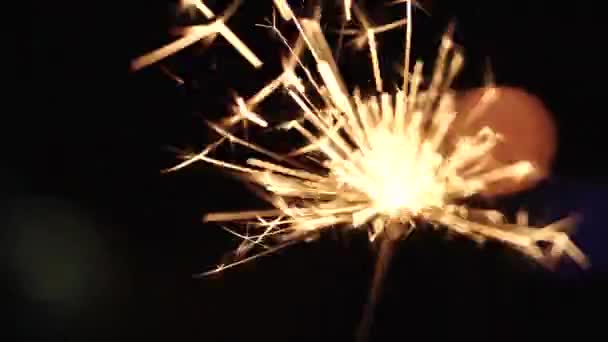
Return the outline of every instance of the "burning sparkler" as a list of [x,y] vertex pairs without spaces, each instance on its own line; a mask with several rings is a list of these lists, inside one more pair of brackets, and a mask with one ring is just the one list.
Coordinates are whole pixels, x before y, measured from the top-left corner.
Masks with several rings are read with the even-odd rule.
[[[360,31],[345,31],[344,34],[358,34],[358,44],[369,46],[377,95],[365,97],[358,92],[348,93],[318,21],[296,17],[286,1],[274,0],[283,20],[293,22],[301,37],[291,47],[273,24],[272,28],[277,32],[291,52],[283,73],[250,99],[236,98],[236,113],[219,124],[208,123],[223,138],[169,170],[174,171],[198,161],[210,163],[235,172],[248,183],[256,185],[256,193],[275,207],[268,210],[208,214],[205,222],[243,222],[259,231],[253,236],[230,231],[244,240],[234,254],[236,260],[204,274],[213,274],[301,241],[312,239],[321,231],[335,227],[349,227],[368,230],[370,240],[397,241],[412,232],[420,221],[443,227],[481,242],[488,239],[500,241],[541,262],[553,264],[565,254],[581,265],[588,264],[585,255],[575,246],[566,233],[574,221],[569,218],[538,228],[528,226],[527,216],[521,215],[511,225],[499,211],[471,208],[463,202],[495,184],[507,180],[516,181],[545,175],[529,160],[498,166],[490,153],[502,138],[488,126],[471,135],[464,135],[452,126],[457,115],[475,115],[499,96],[499,90],[489,85],[472,113],[457,113],[451,84],[463,64],[463,56],[453,43],[449,33],[443,37],[435,67],[428,87],[422,88],[422,62],[416,62],[411,73],[410,52],[412,33],[412,2],[407,2],[406,18],[382,27],[372,27],[356,4],[344,0],[346,18],[350,19],[351,11],[364,28]],[[279,128],[298,131],[309,143],[286,155],[279,155],[238,137],[229,130],[238,123],[245,120],[266,128],[268,122],[254,112],[255,106],[281,86],[304,113],[302,119],[285,122]],[[394,93],[385,93],[379,67],[375,34],[406,25],[405,58],[402,87]],[[193,28],[179,42],[140,58],[133,64],[136,69],[145,66],[211,34],[221,34],[257,68],[262,62],[234,36],[220,18],[212,24]],[[265,155],[270,159],[248,159],[246,165],[228,163],[209,155],[226,140]],[[314,58],[322,83],[305,67],[300,58],[305,46]],[[200,1],[193,1],[209,19],[214,18],[213,13]],[[323,106],[314,105],[312,91],[323,100]],[[262,253],[249,255],[255,245],[265,249]],[[306,79],[297,78],[296,69],[303,71]],[[377,288],[382,271],[372,286]],[[311,159],[316,165],[308,168]]]

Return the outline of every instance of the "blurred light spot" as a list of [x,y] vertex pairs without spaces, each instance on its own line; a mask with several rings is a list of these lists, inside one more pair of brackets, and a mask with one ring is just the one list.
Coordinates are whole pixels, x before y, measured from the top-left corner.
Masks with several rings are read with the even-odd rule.
[[8,225],[11,266],[15,269],[22,292],[33,302],[46,305],[55,314],[72,314],[77,312],[84,306],[88,305],[100,286],[99,277],[96,273],[108,268],[108,258],[104,256],[102,242],[96,231],[95,223],[79,208],[57,199],[49,198],[23,198],[12,202]]

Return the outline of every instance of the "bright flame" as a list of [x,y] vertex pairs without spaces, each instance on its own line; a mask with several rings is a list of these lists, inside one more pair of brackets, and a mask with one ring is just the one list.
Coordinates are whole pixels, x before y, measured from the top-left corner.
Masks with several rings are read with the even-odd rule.
[[[505,179],[521,179],[535,176],[535,166],[525,161],[488,170],[490,152],[501,138],[487,126],[472,136],[464,136],[450,128],[456,114],[450,84],[462,65],[463,57],[454,47],[448,33],[444,36],[429,87],[422,90],[422,62],[416,63],[412,73],[409,67],[411,40],[411,2],[407,3],[407,18],[381,27],[371,27],[360,9],[349,1],[343,2],[349,18],[351,9],[362,26],[361,32],[343,32],[357,35],[358,42],[369,46],[378,95],[364,98],[357,92],[349,95],[317,20],[296,18],[286,1],[275,0],[283,19],[293,22],[301,37],[292,49],[273,23],[273,27],[293,54],[285,64],[285,72],[249,100],[237,99],[236,114],[223,121],[223,127],[210,123],[211,128],[223,136],[222,140],[211,145],[202,152],[172,169],[177,170],[196,161],[203,161],[236,171],[247,181],[262,188],[254,191],[276,208],[271,210],[208,214],[205,221],[244,221],[260,230],[254,235],[234,233],[244,239],[237,251],[235,262],[206,273],[210,274],[272,252],[298,241],[308,240],[321,230],[341,224],[368,229],[371,241],[382,235],[392,240],[406,236],[415,228],[414,221],[421,220],[442,226],[480,242],[489,239],[499,240],[538,260],[552,263],[565,254],[581,265],[588,264],[585,255],[574,245],[565,232],[574,222],[568,218],[543,228],[528,227],[527,216],[521,214],[515,224],[507,224],[505,217],[496,211],[471,208],[461,203],[467,198]],[[301,109],[304,118],[284,123],[279,128],[295,130],[308,140],[308,144],[285,156],[266,150],[233,135],[228,129],[241,121],[248,120],[264,127],[268,124],[252,108],[281,85]],[[383,92],[375,34],[406,24],[404,86],[394,94]],[[274,160],[249,159],[246,166],[228,163],[208,156],[214,149],[226,140],[249,148]],[[217,32],[223,35],[255,65],[259,65],[240,41],[233,36],[220,19],[196,34],[188,43],[210,32]],[[321,86],[299,59],[304,43],[316,61],[317,71],[323,81]],[[325,102],[324,108],[315,108],[303,81],[307,82]],[[497,89],[490,86],[475,112],[496,97]],[[245,257],[252,247],[263,245],[266,252]],[[209,17],[214,15],[201,1],[196,1],[197,6]],[[298,66],[305,72],[306,80],[299,79],[294,71]],[[538,245],[540,241],[550,244],[549,253]],[[318,164],[313,168],[306,166],[311,159]],[[273,241],[275,247],[266,247]]]

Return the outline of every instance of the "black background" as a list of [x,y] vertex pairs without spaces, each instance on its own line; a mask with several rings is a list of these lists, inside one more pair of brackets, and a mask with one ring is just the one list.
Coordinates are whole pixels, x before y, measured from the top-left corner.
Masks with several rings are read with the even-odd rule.
[[[227,23],[267,64],[257,73],[220,37],[207,49],[193,48],[163,63],[187,80],[181,87],[154,66],[135,74],[128,72],[130,60],[171,40],[166,33],[174,22],[173,6],[167,3],[29,2],[17,12],[26,22],[7,31],[12,46],[5,68],[7,96],[3,110],[2,214],[5,306],[15,310],[7,324],[19,339],[70,340],[135,340],[159,337],[165,340],[235,341],[252,340],[350,340],[365,301],[374,257],[362,235],[324,236],[319,243],[304,244],[212,279],[193,279],[190,275],[211,268],[226,249],[235,247],[235,240],[217,227],[200,223],[203,213],[257,204],[237,184],[214,169],[203,165],[161,178],[159,170],[176,162],[166,146],[197,149],[210,140],[202,117],[218,117],[227,112],[232,90],[249,95],[279,70],[280,47],[266,30],[253,27],[269,15],[270,1],[247,1]],[[456,20],[456,40],[467,49],[467,67],[458,82],[459,87],[478,85],[483,75],[483,61],[490,59],[499,84],[520,86],[539,96],[554,113],[561,137],[555,176],[545,190],[522,196],[528,206],[564,211],[576,207],[588,211],[595,220],[586,236],[600,265],[585,273],[546,273],[496,246],[480,249],[465,240],[447,241],[441,234],[417,233],[397,255],[378,311],[373,335],[380,341],[444,337],[491,340],[510,340],[571,334],[582,340],[601,339],[600,320],[606,309],[602,220],[597,218],[606,209],[606,169],[604,161],[604,63],[602,17],[600,9],[551,1],[519,2],[494,1],[433,1],[431,18],[417,12],[414,47],[418,58],[431,58],[449,19]],[[345,51],[343,65],[348,82],[371,86],[365,54]],[[384,73],[392,73],[390,61],[400,60],[401,37],[389,34],[381,44]],[[390,20],[381,4],[368,1],[369,11],[378,23]],[[281,113],[290,111],[276,98],[270,109]],[[218,13],[227,6],[222,0],[207,2]]]

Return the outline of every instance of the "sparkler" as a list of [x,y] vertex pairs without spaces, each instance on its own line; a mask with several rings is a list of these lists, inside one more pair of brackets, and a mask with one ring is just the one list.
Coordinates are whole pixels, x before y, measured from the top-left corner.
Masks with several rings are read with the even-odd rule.
[[[519,214],[515,223],[509,223],[499,211],[473,208],[462,203],[496,183],[546,176],[530,161],[521,161],[496,167],[490,152],[501,140],[501,136],[487,126],[473,135],[464,135],[451,126],[457,115],[475,115],[499,96],[499,90],[490,85],[472,113],[457,113],[450,85],[462,66],[463,56],[453,43],[449,32],[443,37],[435,67],[428,86],[423,89],[422,62],[418,61],[410,72],[410,53],[412,34],[412,2],[407,2],[406,19],[380,27],[372,27],[356,4],[344,0],[345,16],[349,20],[351,11],[364,28],[360,31],[345,31],[341,33],[357,35],[356,44],[369,46],[377,95],[365,97],[357,91],[349,95],[318,21],[297,17],[286,1],[274,0],[283,20],[293,22],[301,36],[292,48],[280,34],[276,25],[272,26],[290,50],[292,56],[284,63],[285,71],[250,99],[236,98],[235,114],[218,124],[208,123],[222,138],[168,171],[175,171],[200,160],[235,172],[248,184],[255,185],[255,193],[272,205],[273,209],[209,214],[204,218],[204,222],[239,222],[258,230],[254,235],[231,232],[243,239],[232,262],[205,273],[210,275],[296,243],[313,239],[322,231],[339,227],[368,230],[370,241],[384,240],[370,301],[373,306],[387,256],[394,243],[410,234],[421,221],[456,232],[481,243],[487,240],[498,240],[547,265],[553,265],[565,255],[584,267],[588,260],[567,235],[575,220],[567,218],[544,227],[530,227],[526,215]],[[254,112],[255,106],[276,89],[282,87],[301,110],[303,118],[279,124],[280,129],[297,131],[309,142],[286,155],[280,155],[238,137],[230,131],[232,127],[244,120],[266,128],[268,122]],[[385,93],[379,67],[376,33],[406,26],[403,85],[394,93]],[[181,42],[136,60],[134,67],[139,68],[175,52],[180,48],[213,33],[221,33],[257,68],[262,62],[233,35],[220,18],[215,23],[192,29]],[[209,155],[226,140],[267,156],[263,159],[249,158],[245,165],[229,163]],[[305,46],[314,58],[316,70],[306,68],[300,58]],[[194,2],[210,19],[215,16],[200,0]],[[312,91],[322,99],[323,106],[314,105]],[[262,253],[250,254],[255,246],[265,249]],[[297,78],[296,69],[304,71],[305,79]]]

